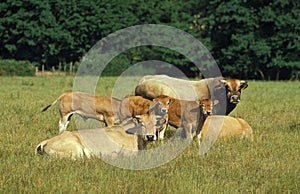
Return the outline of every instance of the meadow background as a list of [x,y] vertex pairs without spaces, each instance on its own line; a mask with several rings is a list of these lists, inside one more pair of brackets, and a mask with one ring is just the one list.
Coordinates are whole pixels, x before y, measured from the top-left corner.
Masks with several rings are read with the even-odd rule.
[[[56,106],[44,113],[40,112],[45,106],[52,102],[65,90],[72,89],[74,77],[68,76],[66,77],[0,77],[0,109],[1,113],[0,122],[0,193],[298,193],[300,189],[300,167],[299,163],[300,155],[299,133],[300,119],[300,82],[283,81],[279,82],[265,81],[249,81],[249,87],[243,91],[241,102],[231,114],[231,116],[244,118],[252,126],[254,134],[254,142],[249,142],[245,140],[233,139],[226,141],[218,140],[205,156],[199,156],[196,141],[192,142],[181,155],[168,163],[154,169],[137,171],[121,169],[107,164],[99,159],[83,160],[57,159],[33,154],[38,143],[57,134],[59,114]],[[110,91],[117,77],[104,77],[98,82],[97,95],[110,95]],[[68,130],[76,130],[73,118],[68,128]],[[172,129],[169,129],[168,136],[172,136]]]

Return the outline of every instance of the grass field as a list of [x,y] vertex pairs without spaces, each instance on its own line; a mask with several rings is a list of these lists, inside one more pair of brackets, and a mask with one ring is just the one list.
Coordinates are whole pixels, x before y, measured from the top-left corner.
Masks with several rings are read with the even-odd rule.
[[[185,151],[172,161],[154,169],[137,171],[118,168],[108,164],[99,159],[81,160],[58,159],[34,155],[34,149],[38,143],[57,134],[59,115],[57,108],[53,108],[42,114],[42,108],[52,102],[65,90],[72,89],[73,77],[0,77],[0,109],[1,113],[0,122],[0,193],[299,193],[300,187],[300,82],[267,82],[249,81],[249,87],[243,92],[241,101],[237,108],[232,112],[231,116],[244,118],[252,126],[254,133],[254,143],[238,139],[231,139],[227,141],[218,140],[205,156],[199,156],[196,141],[192,142]],[[109,88],[113,87],[115,79],[107,77],[100,81],[97,90],[97,94],[104,95],[110,95]],[[74,119],[72,119],[68,129],[75,130]]]

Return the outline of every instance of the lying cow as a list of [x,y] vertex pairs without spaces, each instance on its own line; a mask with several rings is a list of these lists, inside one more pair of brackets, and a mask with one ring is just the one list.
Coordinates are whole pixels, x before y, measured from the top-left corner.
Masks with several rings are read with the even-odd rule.
[[192,139],[194,136],[199,134],[203,124],[207,116],[212,114],[213,108],[212,100],[208,99],[203,99],[199,101],[188,101],[175,99],[173,103],[170,105],[168,114],[169,118],[168,123],[172,126],[177,128],[182,126],[184,130],[183,137]]
[[[154,112],[154,114],[162,116],[160,117],[162,118],[158,120],[158,126],[164,126],[162,127],[158,127],[160,128],[156,130],[158,134],[162,131],[165,131],[167,127],[168,121],[168,111],[169,107],[174,101],[174,99],[170,97],[166,96],[163,95],[153,99],[152,101],[144,98],[140,96],[133,96],[131,95],[124,98],[121,103],[120,108],[119,116],[121,120],[143,114]],[[163,139],[163,135],[162,137],[158,135],[158,136],[159,140]]]
[[241,90],[246,89],[248,85],[246,81],[235,79],[225,79],[221,77],[204,79],[197,81],[192,81],[186,80],[170,77],[166,75],[147,75],[142,78],[138,84],[135,89],[135,94],[142,96],[149,99],[152,99],[161,95],[167,95],[171,97],[181,99],[181,100],[196,101],[200,99],[210,99],[219,101],[219,105],[215,109],[215,114],[228,115],[236,106],[240,100]]
[[103,128],[82,130],[70,132],[71,131],[66,131],[54,137],[39,143],[35,150],[35,153],[59,157],[70,157],[73,159],[81,158],[85,156],[89,158],[92,156],[115,156],[125,154],[125,155],[135,153],[131,151],[144,150],[148,142],[156,140],[156,122],[157,116],[154,114],[144,114],[127,120],[120,125]]
[[[201,131],[199,135],[198,136],[198,141],[203,140],[207,135],[207,138],[217,139],[218,137],[221,138],[225,138],[233,136],[236,136],[241,138],[245,138],[251,141],[253,141],[253,134],[252,129],[248,123],[244,120],[240,118],[234,118],[229,116],[225,116],[215,115],[213,116],[209,116],[205,121]],[[221,129],[218,129],[220,125]]]
[[51,104],[45,107],[42,112],[46,111],[49,107],[53,106],[57,101],[60,101],[59,112],[60,112],[59,131],[60,133],[66,129],[69,123],[71,116],[75,113],[79,115],[85,119],[90,118],[99,120],[104,122],[106,126],[110,126],[114,125],[114,123],[118,121],[118,112],[121,100],[112,97],[104,96],[94,96],[90,94],[70,91],[66,91]]

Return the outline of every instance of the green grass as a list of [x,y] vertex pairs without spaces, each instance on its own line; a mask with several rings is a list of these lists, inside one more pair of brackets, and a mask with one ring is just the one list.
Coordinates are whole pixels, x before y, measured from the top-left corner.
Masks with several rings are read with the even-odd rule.
[[[136,171],[121,169],[108,164],[99,159],[83,160],[58,159],[34,155],[34,150],[37,144],[43,140],[52,137],[58,133],[59,112],[55,107],[42,114],[42,108],[52,102],[65,90],[72,89],[73,77],[0,77],[0,108],[1,112],[0,123],[0,193],[298,193],[300,189],[300,146],[299,142],[300,136],[300,82],[267,82],[249,81],[249,87],[243,92],[241,101],[237,108],[231,113],[232,116],[244,118],[252,126],[254,133],[254,143],[238,139],[231,139],[227,141],[218,140],[205,156],[198,155],[197,141],[192,142],[183,153],[173,160],[166,164],[153,169]],[[115,79],[107,77],[100,81],[97,90],[97,94],[109,95]],[[74,118],[67,129],[75,130]],[[169,130],[168,135],[173,135]]]

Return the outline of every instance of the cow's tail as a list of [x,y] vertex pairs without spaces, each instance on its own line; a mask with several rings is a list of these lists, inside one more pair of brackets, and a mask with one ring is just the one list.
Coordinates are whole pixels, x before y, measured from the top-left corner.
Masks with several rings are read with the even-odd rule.
[[46,110],[57,103],[57,101],[59,101],[64,94],[61,95],[61,96],[56,99],[53,103],[48,105],[44,108],[43,107],[42,112],[46,111]]

